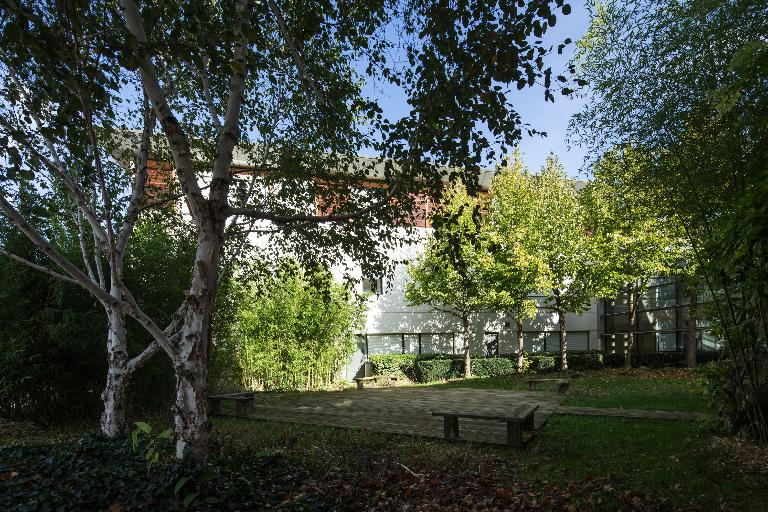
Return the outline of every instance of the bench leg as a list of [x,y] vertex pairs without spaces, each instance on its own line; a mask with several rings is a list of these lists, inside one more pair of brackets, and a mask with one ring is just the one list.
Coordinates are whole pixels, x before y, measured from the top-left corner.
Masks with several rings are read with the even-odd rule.
[[216,399],[213,399],[209,398],[208,400],[210,408],[210,412],[212,415],[216,415],[220,414],[220,400]]
[[236,404],[236,414],[239,416],[246,416],[247,412],[250,407],[251,403],[252,405],[252,400],[244,400],[242,401],[237,401]]
[[356,384],[357,384],[357,388],[358,390],[362,390],[363,388],[363,382],[361,381],[357,381]]
[[532,413],[526,417],[524,422],[523,429],[526,430],[530,431],[534,430],[534,413]]
[[560,384],[558,387],[559,394],[564,395],[568,393],[569,388],[569,384]]
[[514,447],[522,447],[522,423],[518,422],[507,422],[507,445]]
[[458,417],[444,416],[444,436],[446,440],[454,440],[459,438],[459,430]]
[[535,383],[533,382],[528,382],[528,387],[529,391],[534,391],[535,389]]

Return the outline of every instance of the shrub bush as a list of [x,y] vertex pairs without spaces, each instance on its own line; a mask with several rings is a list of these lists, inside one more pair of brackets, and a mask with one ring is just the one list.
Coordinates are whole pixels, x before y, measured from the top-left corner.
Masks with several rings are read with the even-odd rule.
[[[661,353],[641,354],[632,354],[632,367],[645,366],[652,368],[673,367],[686,367],[686,352],[663,352]],[[624,366],[624,354],[616,353],[618,354],[604,354],[604,364],[606,367],[619,368]],[[717,351],[697,352],[697,363],[700,365],[720,359],[721,353]]]
[[576,370],[595,370],[603,368],[604,364],[604,354],[599,351],[586,351],[584,352],[578,352],[568,353],[568,361],[569,369]]
[[606,353],[603,358],[604,366],[610,368],[618,368],[624,366],[624,354],[616,353]]
[[495,377],[512,375],[517,372],[515,363],[509,357],[495,357],[493,358],[474,358],[471,362],[471,371],[473,376],[480,377]]
[[537,353],[535,354],[526,354],[525,358],[530,361],[529,370],[531,372],[537,372],[541,373],[546,372],[555,371],[557,358],[553,355],[548,353]]
[[405,377],[413,381],[417,381],[416,366],[417,359],[424,359],[416,354],[389,354],[387,355],[373,355],[369,357],[373,374],[378,375],[395,375],[399,377]]
[[463,360],[455,358],[431,358],[417,360],[415,364],[415,371],[418,382],[423,383],[461,377],[463,374]]

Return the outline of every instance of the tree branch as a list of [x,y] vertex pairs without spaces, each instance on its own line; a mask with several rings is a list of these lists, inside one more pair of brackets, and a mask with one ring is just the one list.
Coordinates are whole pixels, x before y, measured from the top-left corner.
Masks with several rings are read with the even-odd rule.
[[[78,185],[67,170],[63,167],[54,152],[52,155],[53,160],[47,157],[39,151],[31,141],[25,136],[20,135],[20,131],[11,125],[6,118],[0,116],[0,125],[4,126],[10,133],[15,141],[33,154],[38,158],[55,174],[62,180],[97,237],[100,243],[107,244],[107,236],[93,210],[88,206],[84,192]],[[45,137],[41,136],[49,147],[49,151],[51,151],[52,143]]]
[[269,7],[275,17],[279,30],[289,49],[298,68],[303,81],[314,93],[321,104],[327,104],[326,99],[309,70],[301,55],[289,30],[281,10],[274,0],[268,0]]
[[78,281],[70,277],[60,274],[45,267],[36,264],[14,254],[4,250],[5,249],[0,248],[0,253],[13,260],[48,275],[71,284],[80,285]]
[[140,45],[136,53],[139,64],[139,70],[145,92],[162,127],[170,146],[180,185],[187,199],[189,209],[192,216],[198,222],[209,214],[206,201],[197,182],[194,172],[192,159],[188,141],[180,124],[172,112],[156,74],[151,60],[147,54],[147,38],[137,4],[132,0],[120,0],[120,4],[123,10],[127,29],[136,39]]
[[127,247],[128,241],[142,209],[141,205],[146,199],[145,189],[146,183],[148,158],[151,146],[151,136],[154,129],[156,117],[151,114],[151,110],[147,104],[145,95],[144,122],[144,128],[142,134],[140,149],[136,159],[136,169],[133,182],[131,196],[124,220],[118,235],[118,241],[116,247],[119,257],[121,257]]
[[249,4],[248,0],[239,0],[236,4],[236,11],[237,15],[234,30],[236,37],[232,67],[233,69],[230,79],[229,95],[223,124],[219,134],[213,168],[211,185],[210,199],[221,206],[226,204],[231,178],[231,169],[233,150],[239,136],[239,130],[240,114],[247,72],[247,59],[248,41],[244,24],[244,19],[248,19]]
[[203,88],[204,98],[208,108],[210,116],[218,134],[220,134],[222,130],[222,122],[218,111],[214,103],[210,88],[210,85],[207,76],[207,70],[208,56],[205,54],[202,58],[202,64],[199,66],[193,66],[201,82]]
[[86,275],[72,263],[63,256],[29,224],[17,210],[7,200],[4,194],[0,193],[0,210],[32,241],[34,245],[77,282],[101,301],[111,307],[119,309],[122,306],[119,300],[112,297],[103,289]]

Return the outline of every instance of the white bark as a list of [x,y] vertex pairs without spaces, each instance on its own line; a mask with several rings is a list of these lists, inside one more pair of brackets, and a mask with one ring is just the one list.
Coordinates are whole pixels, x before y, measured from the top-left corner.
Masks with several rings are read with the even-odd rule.
[[125,432],[126,426],[125,410],[126,406],[126,389],[131,372],[128,366],[128,358],[125,325],[125,316],[121,311],[107,307],[108,326],[107,353],[108,367],[106,385],[101,397],[103,402],[103,410],[101,418],[101,431],[106,437],[113,438]]

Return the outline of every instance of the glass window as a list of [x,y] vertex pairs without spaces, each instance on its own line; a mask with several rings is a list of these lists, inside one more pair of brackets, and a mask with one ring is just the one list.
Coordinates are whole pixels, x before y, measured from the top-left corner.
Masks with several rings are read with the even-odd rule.
[[553,333],[549,332],[551,333],[546,333],[546,340],[545,351],[552,352],[560,352],[560,337],[559,333]]
[[361,282],[362,290],[363,293],[373,293],[380,296],[383,292],[384,288],[383,277],[378,277],[376,278],[363,278]]
[[588,350],[588,344],[589,332],[570,332],[567,334],[568,348],[569,351],[583,351]]
[[427,354],[452,354],[454,350],[453,343],[453,333],[424,333],[422,336],[422,353]]
[[545,333],[539,332],[523,332],[524,346],[524,352],[543,352],[545,344]]
[[485,351],[484,355],[488,357],[495,357],[499,355],[499,332],[486,332],[484,335],[484,343]]
[[398,334],[394,335],[368,335],[368,355],[394,354],[398,354],[402,353],[402,337]]
[[677,337],[675,332],[657,332],[656,335],[656,350],[659,352],[664,352],[677,351]]
[[719,340],[713,335],[711,331],[704,330],[700,330],[697,334],[698,338],[698,344],[699,350],[706,351],[710,351],[719,350],[721,347]]
[[404,343],[405,349],[405,353],[414,354],[419,354],[419,334],[405,334],[404,337],[405,345]]

